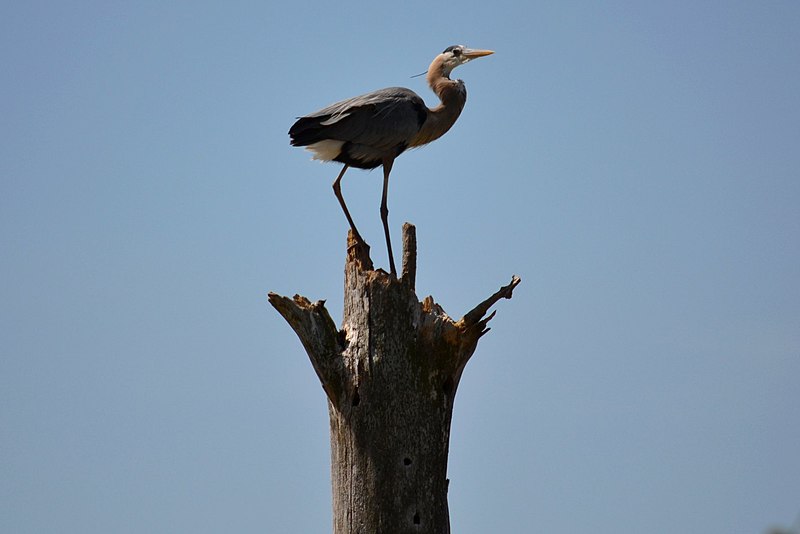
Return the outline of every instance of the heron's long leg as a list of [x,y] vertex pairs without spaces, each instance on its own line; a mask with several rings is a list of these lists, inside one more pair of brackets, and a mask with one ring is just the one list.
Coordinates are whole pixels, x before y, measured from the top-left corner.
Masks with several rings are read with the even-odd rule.
[[333,184],[333,190],[343,210],[348,222],[356,237],[359,241],[363,241],[355,225],[342,196],[341,191],[340,183],[344,174],[349,167],[346,163]]
[[383,191],[380,211],[384,230],[388,253],[391,273],[392,275],[397,276],[393,255],[388,224],[388,215],[387,198],[389,177],[393,164],[394,159],[386,158],[383,161],[384,180],[383,185]]

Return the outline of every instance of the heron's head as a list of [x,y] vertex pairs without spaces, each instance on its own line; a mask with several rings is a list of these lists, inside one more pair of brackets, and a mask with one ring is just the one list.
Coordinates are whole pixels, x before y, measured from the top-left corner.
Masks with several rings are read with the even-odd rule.
[[431,66],[431,70],[435,66],[441,69],[442,76],[449,76],[450,72],[457,67],[477,58],[493,54],[494,52],[490,50],[475,49],[471,49],[461,45],[454,45],[447,48],[435,58]]

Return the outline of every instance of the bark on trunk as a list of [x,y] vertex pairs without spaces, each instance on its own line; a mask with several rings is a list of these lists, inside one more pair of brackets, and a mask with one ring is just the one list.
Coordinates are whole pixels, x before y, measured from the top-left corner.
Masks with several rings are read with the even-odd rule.
[[296,331],[327,394],[330,419],[334,534],[360,534],[449,533],[447,462],[453,401],[463,369],[474,351],[479,338],[489,330],[487,323],[494,315],[485,316],[491,306],[501,298],[510,298],[520,279],[514,276],[510,282],[457,321],[452,320],[430,296],[419,302],[415,293],[416,245],[415,228],[409,224],[403,226],[403,266],[400,280],[372,267],[368,246],[349,235],[346,265],[343,328],[337,330],[322,301],[313,302],[297,294],[291,299],[270,292],[269,301]]

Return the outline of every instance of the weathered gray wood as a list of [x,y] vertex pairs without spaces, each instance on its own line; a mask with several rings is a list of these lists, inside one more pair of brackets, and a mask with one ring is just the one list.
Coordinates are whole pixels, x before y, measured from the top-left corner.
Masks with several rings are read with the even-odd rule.
[[457,321],[453,321],[430,296],[420,302],[414,292],[416,268],[416,239],[414,226],[406,224],[403,229],[404,246],[402,276],[399,280],[381,270],[373,271],[368,247],[349,234],[342,330],[337,332],[322,300],[314,303],[299,295],[291,299],[271,293],[268,299],[297,333],[328,396],[330,423],[334,526],[334,534],[359,534],[449,533],[447,462],[453,401],[464,367],[475,350],[479,338],[489,330],[486,325],[495,314],[485,315],[500,298],[511,298],[513,289],[521,280],[517,277]]
[[416,231],[415,227],[409,223],[405,223],[403,227],[403,249],[402,272],[402,281],[407,287],[413,291],[415,290],[416,270],[416,256],[417,252]]

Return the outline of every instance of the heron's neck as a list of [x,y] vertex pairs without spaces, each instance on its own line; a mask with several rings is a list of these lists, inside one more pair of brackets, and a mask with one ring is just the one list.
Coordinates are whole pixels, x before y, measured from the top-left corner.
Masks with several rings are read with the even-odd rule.
[[428,79],[431,88],[442,101],[439,105],[429,110],[426,119],[417,135],[409,146],[420,146],[432,142],[446,133],[457,120],[466,102],[466,92],[463,82],[452,80],[443,75],[433,76],[429,74]]

